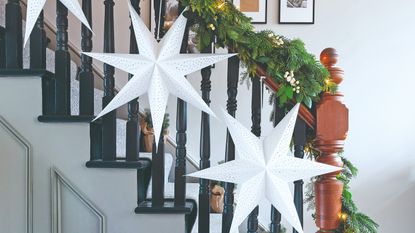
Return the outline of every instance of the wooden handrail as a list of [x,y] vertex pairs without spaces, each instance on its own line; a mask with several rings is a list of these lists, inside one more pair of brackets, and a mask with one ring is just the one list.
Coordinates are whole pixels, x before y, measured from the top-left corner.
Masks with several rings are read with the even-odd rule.
[[[309,111],[307,107],[302,104],[299,110],[299,114],[300,118],[304,120],[305,122],[310,128],[315,129],[315,125],[316,123],[314,115]],[[276,92],[278,91],[280,86],[275,82],[271,76],[267,74],[263,67],[259,66],[258,65],[257,71],[257,75],[261,77],[265,77],[264,82],[272,91]]]

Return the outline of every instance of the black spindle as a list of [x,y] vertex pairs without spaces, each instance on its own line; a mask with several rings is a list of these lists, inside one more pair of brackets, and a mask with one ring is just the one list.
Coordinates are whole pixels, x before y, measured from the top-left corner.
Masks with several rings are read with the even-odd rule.
[[102,121],[98,120],[97,121],[91,122],[90,125],[90,152],[90,161],[98,160],[102,160],[102,156],[103,152],[102,151],[103,147],[102,144]]
[[67,33],[68,25],[68,9],[58,0],[56,8],[57,12],[56,23],[57,27],[56,38],[56,42],[57,44],[55,54],[55,75],[56,79],[55,84],[55,95],[56,113],[59,115],[70,115],[70,55],[68,49],[68,31]]
[[[181,99],[177,98],[176,133],[176,145],[177,143],[176,152],[175,175],[174,200],[174,206],[184,206],[186,202],[186,158],[187,150],[186,152],[187,134],[186,135],[187,127],[187,103]],[[186,53],[188,44],[189,32],[189,27],[191,24],[190,19],[187,23],[185,31],[183,38],[180,53]],[[180,3],[179,10],[184,9]]]
[[[299,116],[296,122],[294,133],[294,156],[297,158],[303,159],[304,157],[304,148],[306,141],[306,124]],[[298,180],[294,182],[294,201],[297,211],[301,224],[302,226],[303,224],[303,180]],[[299,233],[294,229],[293,229],[293,233]]]
[[165,20],[164,19],[165,12],[166,2],[165,0],[154,0],[154,4],[155,20],[155,37],[157,40],[161,40],[165,34],[164,25]]
[[20,2],[19,0],[8,0],[6,4],[5,15],[5,29],[6,33],[5,38],[5,45],[6,43],[5,52],[6,56],[5,58],[6,64],[6,68],[11,69],[19,69],[23,68],[23,50],[22,43],[23,45],[22,38],[22,16]]
[[[280,233],[281,231],[281,214],[273,205],[271,208],[271,217],[270,232],[273,233]],[[284,110],[281,108],[279,106],[277,97],[274,98],[273,109],[274,113],[273,122],[274,127],[284,118],[285,114]]]
[[[251,132],[258,137],[260,137],[261,133],[261,81],[259,77],[254,77],[250,80],[252,80],[252,92],[251,113],[251,117],[252,123]],[[257,206],[250,214],[248,218],[248,233],[256,233],[258,229],[258,221],[259,207]]]
[[[116,110],[115,110],[103,116],[102,134],[103,142],[103,160],[110,161],[116,159]],[[115,51],[114,44],[114,13],[113,15],[114,1],[112,0],[104,0],[105,7],[105,11],[104,32],[104,52],[108,53],[112,53]],[[115,93],[114,88],[114,67],[104,63],[104,86],[103,107],[107,106],[114,97]]]
[[[210,223],[210,184],[209,180],[200,179],[199,184],[199,214],[198,233],[209,233]],[[210,118],[208,113],[202,112],[201,117],[200,149],[200,170],[205,169],[210,167],[210,156],[211,152],[210,149],[211,145],[210,138]],[[211,83],[210,79],[211,75],[211,66],[202,69],[201,73],[202,75],[201,89],[202,93],[202,97],[206,104],[210,106],[210,99]],[[208,47],[202,52],[207,53],[211,53],[212,51],[211,47]]]
[[47,46],[46,38],[46,34],[44,28],[44,15],[42,10],[37,20],[32,32],[30,36],[30,68],[33,69],[45,69],[46,67],[46,44]]
[[[227,111],[231,116],[235,117],[237,108],[237,99],[239,72],[239,68],[240,60],[236,55],[228,59],[227,76],[227,92],[228,96],[227,105]],[[233,219],[234,207],[234,183],[225,183],[224,187],[225,191],[224,198],[224,206],[222,218],[222,233],[229,233],[231,225]],[[230,134],[227,130],[226,142],[225,159],[226,162],[231,161],[235,159],[235,146]]]
[[176,136],[176,141],[177,145],[176,150],[175,176],[175,181],[174,200],[175,206],[185,206],[186,186],[186,179],[184,175],[186,174],[186,148],[187,136],[186,132],[187,128],[187,103],[178,97],[177,101],[177,105],[176,128],[177,131]]
[[[126,161],[137,161],[139,156],[139,143],[140,139],[139,138],[140,134],[139,115],[139,106],[138,97],[128,103],[128,119],[126,127]],[[138,54],[138,49],[134,32],[134,29],[131,22],[130,27],[130,54]],[[139,15],[140,13],[140,6],[139,8],[140,1],[131,1],[132,6],[136,10]],[[133,75],[129,73],[128,77],[129,81]]]
[[153,207],[158,206],[163,206],[164,202],[164,163],[165,163],[164,158],[164,138],[162,134],[159,139],[158,149],[156,151],[156,145],[157,144],[153,143],[152,158],[152,167],[151,171],[152,175],[152,205]]
[[[81,67],[79,75],[80,89],[80,99],[79,108],[80,115],[87,115],[91,116],[94,115],[94,77],[92,67],[92,58],[89,56],[81,55]],[[81,25],[81,46],[83,52],[91,52],[93,44],[92,39],[92,33],[85,25]],[[92,26],[92,5],[91,0],[82,0],[82,8],[85,15],[90,25]]]

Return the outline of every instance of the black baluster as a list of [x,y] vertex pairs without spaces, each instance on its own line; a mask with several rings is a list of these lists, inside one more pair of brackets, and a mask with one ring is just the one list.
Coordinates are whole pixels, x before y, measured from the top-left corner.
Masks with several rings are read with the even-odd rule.
[[[176,145],[177,143],[176,152],[175,174],[174,201],[174,206],[184,206],[186,201],[186,158],[187,150],[186,152],[187,134],[186,135],[187,127],[187,103],[181,99],[177,98],[176,133]],[[189,28],[191,24],[190,19],[187,23],[181,46],[181,53],[186,53],[188,44],[189,32]],[[182,9],[182,5],[180,3],[179,9]]]
[[[90,161],[98,160],[102,160],[103,149],[102,140],[102,121],[98,120],[97,121],[91,122],[90,125]],[[87,166],[89,166],[88,164],[87,162]]]
[[[102,119],[103,123],[102,127],[103,127],[102,133],[103,141],[103,160],[110,161],[116,159],[116,110],[115,110],[105,115]],[[105,7],[104,36],[104,52],[108,53],[112,53],[115,51],[114,46],[114,14],[113,16],[114,0],[104,0]],[[115,94],[114,89],[114,67],[104,63],[104,88],[103,107],[107,106],[114,97]]]
[[[138,97],[128,103],[128,119],[126,127],[126,161],[137,161],[139,156],[139,145],[140,128],[139,121],[139,108]],[[134,29],[131,22],[130,27],[130,54],[138,54],[138,49],[134,32]],[[140,1],[131,1],[132,6],[136,10],[139,15],[140,13],[140,6],[139,8]],[[128,77],[129,81],[133,75],[129,73]]]
[[56,42],[57,44],[55,54],[55,79],[56,77],[55,86],[56,91],[55,94],[56,114],[60,115],[70,115],[70,55],[68,51],[68,31],[67,33],[68,25],[68,9],[58,0],[57,1],[57,7],[56,5],[57,12],[56,23],[57,27],[56,38]]
[[[164,26],[165,18],[164,20],[165,13],[166,1],[164,0],[154,0],[154,4],[155,20],[155,37],[157,40],[161,40],[163,37],[165,33]],[[179,7],[181,8],[181,4]]]
[[[281,214],[273,205],[271,208],[271,217],[270,232],[273,233],[280,233],[281,229]],[[278,98],[276,97],[274,98],[273,109],[274,113],[273,122],[274,127],[284,118],[285,114],[284,110],[280,108],[278,102]]]
[[164,202],[164,163],[165,163],[164,158],[164,138],[162,134],[159,138],[159,141],[158,148],[156,151],[156,145],[157,144],[153,143],[152,158],[152,167],[151,171],[152,175],[152,206],[163,206]]
[[[252,83],[252,90],[251,113],[251,117],[252,123],[251,132],[258,137],[260,137],[261,133],[261,81],[259,77],[253,77],[252,79],[251,77]],[[250,214],[248,218],[248,233],[256,233],[258,229],[258,221],[259,207],[257,206]]]
[[33,69],[46,69],[46,44],[47,46],[46,38],[46,34],[44,28],[44,14],[42,10],[37,20],[32,32],[30,36],[30,68]]
[[276,208],[272,206],[271,209],[271,220],[270,229],[270,233],[277,233],[281,232],[281,214]]
[[[85,55],[81,55],[81,67],[79,75],[80,91],[80,99],[79,108],[80,115],[87,115],[91,116],[94,115],[94,77],[92,67],[92,58]],[[91,52],[93,44],[92,39],[92,33],[85,25],[81,25],[81,46],[83,52]],[[85,15],[92,28],[92,5],[91,0],[82,0],[82,8]]]
[[[209,233],[210,231],[210,184],[209,180],[200,179],[199,184],[199,214],[198,233]],[[211,145],[210,138],[210,118],[208,113],[202,112],[201,115],[201,122],[200,145],[200,162],[199,166],[201,170],[205,169],[210,167],[210,156],[211,152],[210,149]],[[202,78],[201,86],[202,96],[203,99],[208,106],[210,105],[210,99],[211,83],[210,79],[211,75],[211,66],[206,67],[201,70]],[[206,53],[211,53],[212,51],[211,47],[207,47],[203,52]]]
[[6,45],[5,50],[6,58],[5,56],[6,62],[6,68],[11,69],[19,69],[23,68],[23,50],[22,43],[23,45],[22,38],[22,16],[20,2],[19,0],[8,0],[6,4],[5,15],[5,27],[6,31],[5,40]]
[[187,136],[186,132],[187,128],[187,103],[179,98],[177,100],[177,105],[176,128],[177,131],[176,136],[176,145],[177,143],[176,152],[175,175],[175,188],[174,195],[175,199],[174,200],[175,206],[184,206],[185,202],[186,188],[186,179],[184,175],[186,174],[186,148]]
[[[236,96],[237,98],[237,93],[239,74],[239,66],[240,62],[239,57],[235,56],[228,59],[227,76],[228,81],[227,84],[228,88],[227,89],[228,98],[227,103],[227,110],[230,115],[234,117],[236,113],[237,107],[237,103]],[[225,191],[224,198],[224,208],[222,218],[222,233],[229,233],[233,217],[234,209],[234,183],[225,183],[224,187]],[[227,130],[226,142],[225,161],[227,162],[235,159],[235,146],[230,134]]]
[[[294,156],[297,158],[303,159],[304,157],[304,148],[306,141],[306,123],[299,117],[298,116],[296,123],[294,133]],[[302,227],[303,225],[303,180],[298,180],[294,182],[294,201]],[[299,233],[294,229],[293,229],[293,233]]]

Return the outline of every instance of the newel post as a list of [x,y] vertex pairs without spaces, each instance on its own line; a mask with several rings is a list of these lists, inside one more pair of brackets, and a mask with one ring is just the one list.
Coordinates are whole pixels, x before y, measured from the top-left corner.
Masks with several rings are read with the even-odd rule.
[[[316,149],[322,152],[317,161],[319,162],[336,166],[344,166],[338,154],[344,147],[344,142],[347,136],[348,128],[348,109],[343,102],[343,93],[337,92],[334,94],[328,93],[324,93],[320,101],[316,107]],[[337,229],[340,219],[339,215],[342,207],[341,200],[343,187],[343,183],[335,178],[339,171],[321,176],[315,184],[316,218],[316,224],[319,229],[318,233],[325,232]],[[329,70],[332,81],[339,85],[343,79],[343,71],[339,68],[334,66],[337,62],[337,51],[332,48],[328,48],[322,51],[320,58],[321,62]]]

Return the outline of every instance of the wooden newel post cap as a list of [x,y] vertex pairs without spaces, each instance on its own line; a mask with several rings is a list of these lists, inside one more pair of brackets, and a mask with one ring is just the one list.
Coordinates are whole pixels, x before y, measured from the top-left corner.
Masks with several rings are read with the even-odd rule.
[[326,48],[321,52],[320,56],[320,60],[322,64],[326,67],[330,74],[330,77],[333,81],[335,83],[338,85],[342,82],[344,77],[344,73],[343,70],[334,66],[336,65],[338,60],[338,56],[337,51],[333,48]]
[[331,67],[337,64],[338,59],[338,55],[336,50],[333,48],[327,48],[323,50],[320,55],[320,60],[322,64],[326,67]]

